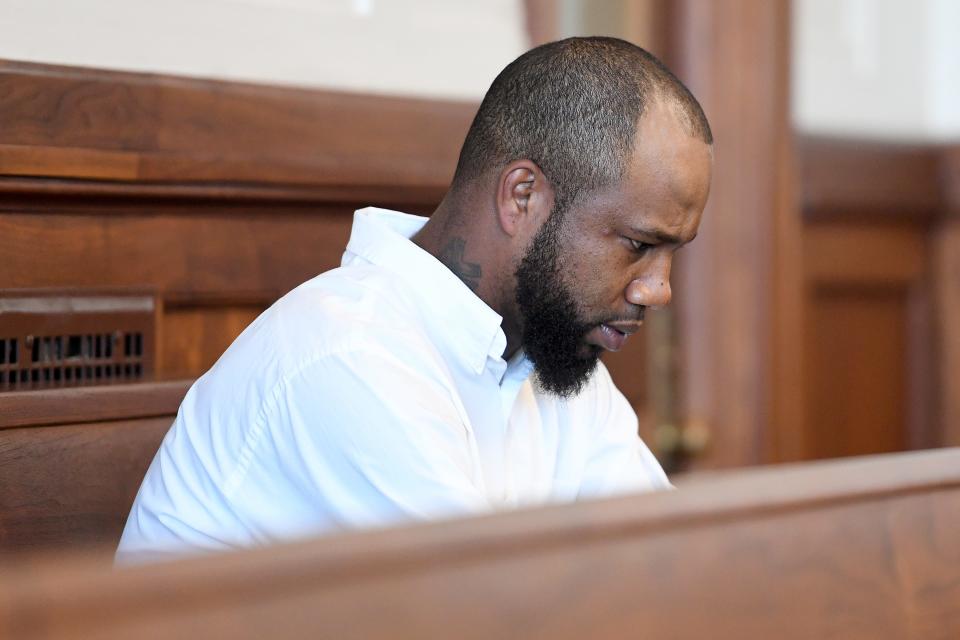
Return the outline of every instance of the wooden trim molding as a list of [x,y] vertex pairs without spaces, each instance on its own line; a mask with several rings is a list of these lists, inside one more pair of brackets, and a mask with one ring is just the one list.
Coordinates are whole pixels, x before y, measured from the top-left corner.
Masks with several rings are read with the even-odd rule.
[[941,170],[941,176],[945,197],[945,202],[947,213],[956,219],[960,219],[960,145],[954,145],[944,150],[942,157]]
[[[34,64],[0,60],[0,123],[0,176],[16,176],[14,181],[0,179],[0,194],[35,189],[40,185],[22,179],[32,177],[109,181],[120,194],[128,184],[150,185],[151,190],[172,195],[195,195],[197,184],[207,187],[215,197],[226,184],[242,185],[252,197],[278,193],[282,199],[313,199],[317,193],[356,201],[353,191],[375,192],[388,188],[392,195],[405,189],[432,196],[447,186],[455,166],[460,146],[477,106],[472,103],[375,96]],[[71,188],[60,182],[50,186],[55,192]]]
[[[246,206],[281,205],[287,208],[309,209],[318,203],[351,205],[362,203],[419,206],[438,203],[447,189],[447,183],[415,185],[315,185],[218,182],[204,183],[171,182],[165,183],[124,182],[70,178],[5,176],[0,173],[0,211],[48,211],[52,209],[74,213],[93,211],[100,213],[122,212],[124,206],[149,200],[171,206],[188,205],[228,205],[232,210]],[[3,162],[3,145],[0,145],[0,167]],[[57,168],[53,168],[48,174],[56,174]]]
[[900,218],[921,221],[933,219],[945,210],[948,202],[960,199],[960,168],[949,169],[960,164],[960,153],[955,149],[930,145],[899,145],[829,138],[801,137],[798,145],[802,211],[808,219],[864,217]]
[[184,396],[193,383],[192,379],[175,380],[125,384],[15,392],[0,394],[0,430],[8,428],[73,423],[78,423],[175,415]]

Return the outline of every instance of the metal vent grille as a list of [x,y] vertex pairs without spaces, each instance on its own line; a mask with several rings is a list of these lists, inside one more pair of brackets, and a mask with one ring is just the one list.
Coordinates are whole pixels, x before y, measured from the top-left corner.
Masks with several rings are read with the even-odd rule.
[[0,391],[7,391],[136,381],[152,373],[153,365],[155,303],[151,296],[60,296],[51,295],[13,296],[0,294]]

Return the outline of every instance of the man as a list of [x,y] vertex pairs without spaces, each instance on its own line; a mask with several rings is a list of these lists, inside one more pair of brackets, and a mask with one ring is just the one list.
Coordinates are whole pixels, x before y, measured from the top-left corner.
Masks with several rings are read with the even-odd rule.
[[694,238],[708,196],[713,140],[702,110],[684,86],[647,52],[618,39],[568,39],[533,49],[508,66],[492,84],[466,137],[452,186],[430,220],[374,208],[358,211],[341,267],[299,286],[258,318],[190,390],[139,491],[118,550],[118,561],[138,561],[197,551],[234,548],[330,531],[484,512],[488,510],[669,487],[664,473],[637,435],[637,418],[598,360],[604,350],[616,351],[640,327],[645,308],[666,305],[670,299],[669,273],[674,251]]

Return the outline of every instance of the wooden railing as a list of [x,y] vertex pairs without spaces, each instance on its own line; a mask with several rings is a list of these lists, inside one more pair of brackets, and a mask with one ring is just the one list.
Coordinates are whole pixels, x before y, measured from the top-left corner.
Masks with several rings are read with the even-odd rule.
[[246,638],[619,638],[833,638],[908,639],[960,637],[960,461],[960,450],[952,449],[716,474],[682,485],[677,491],[530,510],[400,529],[332,536],[288,545],[115,571],[97,561],[62,559],[13,564],[0,575],[0,635],[25,639],[217,637]]

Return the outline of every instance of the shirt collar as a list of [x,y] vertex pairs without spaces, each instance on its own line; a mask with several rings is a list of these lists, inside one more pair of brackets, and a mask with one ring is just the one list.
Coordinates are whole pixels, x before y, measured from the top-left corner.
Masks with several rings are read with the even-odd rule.
[[427,223],[427,218],[373,207],[356,210],[345,260],[352,253],[401,277],[408,282],[418,307],[425,310],[424,316],[433,336],[440,341],[447,352],[451,352],[473,372],[480,375],[486,367],[488,358],[501,359],[506,346],[506,338],[501,326],[502,317],[486,304],[449,269],[432,255],[409,240]]

